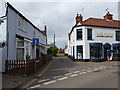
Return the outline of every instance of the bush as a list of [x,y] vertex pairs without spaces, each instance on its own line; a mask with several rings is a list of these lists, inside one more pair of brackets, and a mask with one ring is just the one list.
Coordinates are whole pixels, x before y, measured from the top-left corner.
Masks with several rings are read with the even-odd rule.
[[58,52],[58,48],[55,46],[51,47],[48,49],[52,52],[52,56],[56,56]]

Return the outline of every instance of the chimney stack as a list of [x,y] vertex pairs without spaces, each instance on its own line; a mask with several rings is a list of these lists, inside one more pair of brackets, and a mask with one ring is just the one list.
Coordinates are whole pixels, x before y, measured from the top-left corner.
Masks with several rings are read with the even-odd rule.
[[46,25],[44,26],[45,34],[47,34],[47,29]]
[[76,24],[81,23],[82,23],[83,18],[84,17],[80,14],[81,15],[77,14],[76,19]]
[[68,40],[70,40],[70,33],[68,33]]
[[104,19],[113,20],[113,15],[108,12],[107,12],[105,16],[104,15]]

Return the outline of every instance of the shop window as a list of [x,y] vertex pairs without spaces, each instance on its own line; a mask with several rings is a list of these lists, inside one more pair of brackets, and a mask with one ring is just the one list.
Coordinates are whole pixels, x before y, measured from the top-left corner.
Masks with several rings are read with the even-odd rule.
[[77,40],[82,40],[82,29],[77,29]]
[[120,45],[113,45],[113,58],[120,58]]
[[116,41],[120,41],[120,31],[116,31]]
[[87,38],[88,40],[92,40],[92,29],[87,29]]
[[91,59],[102,58],[103,54],[102,56],[102,44],[91,44],[90,47],[90,57]]
[[82,59],[83,57],[83,46],[77,46],[77,59]]

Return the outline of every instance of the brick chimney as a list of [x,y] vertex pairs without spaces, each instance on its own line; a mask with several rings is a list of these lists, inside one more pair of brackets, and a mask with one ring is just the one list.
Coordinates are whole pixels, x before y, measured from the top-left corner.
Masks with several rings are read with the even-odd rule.
[[47,29],[46,25],[44,26],[45,34],[47,34]]
[[70,40],[70,33],[68,33],[68,40]]
[[80,14],[81,15],[77,14],[76,19],[76,24],[81,23],[82,23],[83,18],[84,17]]
[[113,20],[113,15],[108,12],[107,12],[105,16],[104,15],[104,19]]

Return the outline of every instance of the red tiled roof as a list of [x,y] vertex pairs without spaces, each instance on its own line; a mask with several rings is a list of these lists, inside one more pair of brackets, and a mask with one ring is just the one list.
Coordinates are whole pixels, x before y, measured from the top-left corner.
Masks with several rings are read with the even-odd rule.
[[116,20],[109,20],[103,19],[93,18],[89,18],[87,19],[80,24],[82,25],[86,25],[97,26],[110,27],[116,28],[120,28],[120,21]]

